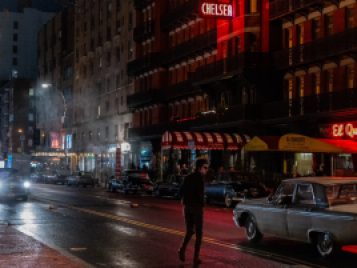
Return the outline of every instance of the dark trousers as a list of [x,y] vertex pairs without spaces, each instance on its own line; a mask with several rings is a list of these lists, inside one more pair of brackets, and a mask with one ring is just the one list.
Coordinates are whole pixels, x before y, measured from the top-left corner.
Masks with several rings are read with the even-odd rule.
[[201,207],[189,207],[185,206],[184,209],[184,215],[185,219],[186,231],[185,236],[180,249],[181,251],[185,252],[187,246],[193,235],[194,233],[196,236],[194,257],[197,258],[199,257],[202,238],[203,220],[203,208]]

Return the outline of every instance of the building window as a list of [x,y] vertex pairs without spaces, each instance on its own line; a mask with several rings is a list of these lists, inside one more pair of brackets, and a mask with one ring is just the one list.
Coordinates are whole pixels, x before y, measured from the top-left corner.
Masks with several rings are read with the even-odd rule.
[[354,64],[349,64],[351,65],[346,66],[346,75],[347,89],[353,89],[354,87],[355,72],[355,68]]
[[97,107],[97,117],[99,118],[101,115],[101,107],[99,104]]
[[297,45],[303,45],[304,43],[304,25],[302,24],[298,24],[300,25],[297,25],[296,29]]
[[109,126],[106,126],[105,129],[105,138],[108,139],[109,137]]
[[355,20],[354,16],[355,10],[354,12],[354,8],[353,6],[351,7],[347,7],[346,10],[346,28],[350,29],[355,27]]
[[320,19],[319,17],[312,20],[312,40],[315,40],[319,38],[320,36],[320,30],[321,26]]
[[333,34],[333,21],[332,14],[326,14],[325,17],[325,36],[328,36]]
[[18,41],[18,34],[14,33],[16,34],[13,34],[13,41],[16,42]]
[[89,141],[92,141],[92,137],[93,135],[92,131],[89,131],[88,134]]
[[121,96],[121,106],[125,105],[124,104],[124,96]]
[[12,62],[14,66],[17,66],[18,64],[18,59],[17,58],[13,58]]
[[108,68],[111,64],[111,53],[109,52],[107,52],[107,66]]
[[34,90],[35,89],[31,88],[29,90],[29,96],[34,96]]
[[301,97],[300,98],[304,97],[304,77],[297,77],[296,80],[296,96],[297,98]]
[[34,121],[34,117],[33,113],[29,113],[28,115],[28,119],[31,123],[32,122]]
[[246,14],[256,13],[259,12],[258,4],[258,0],[246,0]]
[[284,30],[284,48],[292,48],[293,46],[293,38],[292,29],[291,27]]
[[108,99],[105,103],[106,112],[109,112],[110,108],[110,102]]
[[118,132],[118,125],[114,125],[114,136],[115,140],[119,140],[118,137],[119,139]]
[[332,69],[326,71],[326,83],[328,92],[333,92],[334,76],[334,70]]
[[18,50],[18,46],[14,45],[13,48],[13,53],[16,54],[17,54]]
[[98,128],[97,131],[97,140],[100,140],[101,132],[100,133],[100,128]]
[[320,73],[313,73],[312,75],[312,79],[311,84],[312,82],[312,87],[314,94],[319,95],[321,93],[320,84]]
[[13,29],[18,29],[19,26],[18,21],[14,21],[13,24]]

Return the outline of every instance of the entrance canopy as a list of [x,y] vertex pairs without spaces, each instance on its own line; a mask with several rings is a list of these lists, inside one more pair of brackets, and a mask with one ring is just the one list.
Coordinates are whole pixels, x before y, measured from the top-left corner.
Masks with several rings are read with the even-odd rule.
[[162,148],[167,149],[174,148],[172,149],[203,150],[238,150],[242,148],[250,139],[247,135],[230,134],[226,133],[206,132],[172,132],[166,131],[162,137]]
[[288,134],[281,137],[272,136],[264,137],[254,137],[250,142],[245,145],[245,150],[249,152],[268,151],[297,152],[298,153],[357,153],[357,142],[351,140],[331,139],[325,139],[313,138],[297,134]]

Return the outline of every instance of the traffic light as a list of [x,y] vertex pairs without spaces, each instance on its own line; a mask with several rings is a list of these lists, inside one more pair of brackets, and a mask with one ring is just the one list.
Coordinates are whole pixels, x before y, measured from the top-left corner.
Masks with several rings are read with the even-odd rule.
[[41,145],[41,130],[36,128],[34,131],[34,136],[33,138],[35,147],[36,146]]

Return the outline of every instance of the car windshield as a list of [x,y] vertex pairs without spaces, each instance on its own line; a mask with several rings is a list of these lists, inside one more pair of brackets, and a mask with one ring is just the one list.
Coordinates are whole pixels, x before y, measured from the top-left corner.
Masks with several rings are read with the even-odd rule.
[[342,184],[338,185],[334,185],[328,186],[326,188],[326,195],[330,205],[332,206],[339,205],[352,204],[356,204],[357,202],[357,184]]

